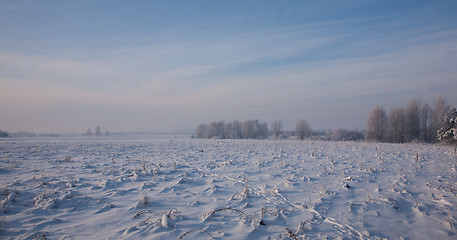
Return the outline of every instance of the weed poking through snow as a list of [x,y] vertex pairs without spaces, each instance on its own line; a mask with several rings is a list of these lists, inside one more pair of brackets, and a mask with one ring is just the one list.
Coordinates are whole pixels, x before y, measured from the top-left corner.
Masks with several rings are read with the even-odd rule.
[[213,239],[215,238],[209,233],[209,232],[204,229],[194,229],[190,230],[180,236],[178,239],[179,240],[183,239],[184,237],[192,232],[196,231],[200,231],[204,232],[210,236],[212,240]]
[[215,213],[223,211],[227,211],[228,210],[233,211],[241,215],[242,216],[246,217],[247,215],[243,211],[236,209],[228,207],[224,208],[223,208],[212,210],[210,213],[206,214],[203,216],[205,221],[207,220],[215,214]]

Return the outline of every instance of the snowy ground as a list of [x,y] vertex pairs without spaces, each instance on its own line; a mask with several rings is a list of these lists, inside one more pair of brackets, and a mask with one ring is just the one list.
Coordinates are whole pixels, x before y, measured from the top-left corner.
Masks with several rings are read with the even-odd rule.
[[245,239],[457,239],[457,158],[452,147],[434,145],[406,144],[402,145],[369,143],[254,140],[207,140],[178,137],[109,137],[104,139],[58,138],[7,139],[0,141],[0,239]]

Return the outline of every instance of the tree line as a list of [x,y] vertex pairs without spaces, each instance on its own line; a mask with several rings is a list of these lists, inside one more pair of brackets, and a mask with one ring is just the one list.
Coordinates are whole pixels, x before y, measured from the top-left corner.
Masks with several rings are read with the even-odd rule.
[[[204,123],[197,125],[195,133],[195,138],[207,138],[230,139],[265,139],[272,135],[280,139],[280,135],[284,134],[283,125],[280,120],[273,122],[271,132],[270,131],[267,123],[255,119],[253,120],[249,120],[242,122],[236,120],[232,122],[223,122],[225,121],[212,122],[209,124]],[[295,136],[302,140],[305,138],[310,136],[312,131],[306,120],[302,119],[297,122],[295,129]]]
[[277,139],[293,136],[301,140],[308,138],[322,140],[347,141],[356,141],[365,139],[371,141],[399,143],[414,142],[421,142],[434,143],[438,141],[457,143],[457,132],[456,128],[457,120],[457,111],[450,106],[442,96],[435,100],[433,107],[419,98],[413,98],[406,107],[392,107],[388,113],[384,107],[378,105],[371,112],[367,120],[367,127],[366,131],[339,129],[322,132],[313,132],[306,120],[302,119],[297,122],[295,126],[295,131],[284,131],[282,122],[279,119],[273,122],[270,130],[267,123],[256,120],[249,120],[242,122],[237,120],[232,122],[217,121],[209,124],[204,123],[197,126],[194,137],[199,138],[236,139],[265,139],[271,136]]
[[[95,128],[95,132],[92,132],[91,128],[88,128],[88,129],[84,135],[87,136],[101,136],[103,135],[101,129],[100,125]],[[107,129],[104,134],[106,136],[110,135],[109,134],[109,132]]]
[[242,122],[237,120],[232,122],[227,122],[227,123],[223,121],[213,122],[209,124],[204,123],[197,126],[195,134],[196,138],[200,138],[237,139],[264,139],[268,137],[268,126],[266,122],[261,123],[259,120],[250,120]]
[[431,143],[439,141],[437,135],[439,130],[444,127],[444,121],[447,115],[449,114],[451,107],[442,96],[435,100],[433,107],[431,107],[427,102],[423,103],[420,98],[413,98],[406,107],[394,107],[390,109],[389,113],[386,112],[385,108],[378,105],[370,113],[367,120],[367,124],[366,139],[371,141],[399,143],[412,142],[427,142]]

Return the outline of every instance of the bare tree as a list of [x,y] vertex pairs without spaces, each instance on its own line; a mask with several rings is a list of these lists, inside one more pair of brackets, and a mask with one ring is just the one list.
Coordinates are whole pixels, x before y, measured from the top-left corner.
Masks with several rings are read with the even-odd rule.
[[222,139],[226,138],[225,133],[225,122],[221,120],[222,121],[217,122],[216,125],[216,137],[220,139]]
[[263,139],[268,137],[268,125],[266,122],[260,123],[258,119],[254,120],[249,120],[242,123],[241,127],[242,133],[242,137],[246,139]]
[[378,141],[382,142],[385,141],[385,133],[387,125],[387,117],[386,112],[384,108],[379,106],[376,106],[370,114],[367,121],[367,132],[366,139],[369,140],[374,141]]
[[402,143],[405,141],[404,131],[405,129],[405,116],[404,109],[401,107],[397,107],[392,109],[391,109],[390,113],[388,117],[387,131],[387,135],[386,139],[391,142]]
[[227,122],[224,127],[224,132],[225,138],[231,139],[235,138],[233,136],[232,126],[232,123],[231,122]]
[[208,126],[208,134],[207,138],[213,138],[217,136],[217,122],[211,122]]
[[95,136],[101,136],[101,130],[100,126],[97,126],[95,130]]
[[196,133],[196,137],[199,138],[207,138],[208,136],[208,126],[205,124],[199,124],[198,126],[197,124]]
[[310,136],[311,130],[311,129],[309,125],[306,120],[302,119],[298,121],[295,127],[295,134],[299,139],[304,140],[304,138]]
[[256,138],[255,137],[255,128],[254,124],[255,124],[254,120],[247,120],[249,121],[244,121],[242,124],[242,134],[243,138],[248,139]]
[[[444,120],[451,107],[449,106],[442,97],[436,99],[433,109],[427,102],[423,103],[420,98],[413,98],[408,104],[406,108],[392,108],[387,119],[387,129],[384,133],[383,128],[380,124],[382,116],[385,115],[380,107],[376,107],[370,115],[367,121],[367,140],[379,141],[402,142],[420,141],[427,142],[436,142],[438,130],[444,126]],[[383,132],[385,135],[381,136]]]
[[406,114],[405,112],[406,120],[406,127],[405,131],[406,139],[409,141],[419,140],[421,133],[421,120],[420,116],[421,112],[421,107],[422,101],[418,98],[413,98],[409,103],[406,108]]
[[260,130],[259,134],[260,138],[264,139],[268,138],[269,134],[268,124],[265,122],[263,122],[260,126]]
[[271,127],[273,135],[274,135],[276,139],[278,139],[280,134],[283,129],[283,123],[279,120],[275,120],[277,121],[274,121]]
[[428,103],[424,103],[421,108],[420,115],[420,124],[421,134],[421,138],[423,142],[428,142],[431,140],[430,137],[430,121],[431,109]]
[[242,134],[242,130],[241,123],[237,120],[233,122],[232,125],[231,132],[232,130],[232,135],[234,139],[241,139],[243,137]]
[[235,121],[231,123],[226,123],[223,121],[215,122],[211,122],[209,125],[205,124],[199,124],[196,129],[195,134],[197,138],[217,138],[221,139],[230,138],[241,139],[239,138],[263,139],[268,137],[268,126],[266,122],[261,123],[257,120],[249,120],[242,123]]

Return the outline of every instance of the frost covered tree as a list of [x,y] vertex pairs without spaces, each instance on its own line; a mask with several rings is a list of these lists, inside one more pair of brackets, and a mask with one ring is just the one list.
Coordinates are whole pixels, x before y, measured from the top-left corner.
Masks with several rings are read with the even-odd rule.
[[[367,122],[367,139],[374,141],[403,142],[419,141],[426,142],[436,142],[437,138],[436,134],[444,125],[444,119],[447,115],[450,109],[450,107],[442,97],[436,99],[433,109],[428,103],[422,101],[420,98],[413,98],[405,108],[393,108],[387,117],[387,128],[383,136],[379,135],[379,133],[383,132],[379,126],[380,121],[378,117],[382,115],[378,107],[371,113]],[[380,140],[382,136],[384,140]]]
[[216,123],[216,137],[222,139],[226,138],[225,133],[225,123],[224,121],[220,121]]
[[261,123],[257,120],[249,120],[242,123],[242,134],[243,138],[250,139],[263,139],[268,137],[268,127],[267,123]]
[[207,138],[208,136],[207,132],[208,130],[208,126],[205,124],[200,124],[198,125],[197,126],[196,131],[195,133],[197,138]]
[[385,133],[387,125],[387,117],[386,112],[384,108],[379,106],[376,106],[370,114],[367,120],[367,128],[366,139],[372,141],[378,141],[382,142],[385,141]]
[[232,124],[231,128],[232,136],[235,139],[241,139],[242,137],[242,130],[241,123],[237,120],[235,121],[233,121]]
[[405,141],[404,131],[405,129],[405,116],[404,109],[401,107],[397,107],[392,109],[391,110],[388,117],[387,132],[387,136],[386,138],[389,142],[402,143]]
[[[205,138],[219,138],[221,139],[226,138],[225,123],[224,121],[220,121],[218,122],[213,122],[208,125]],[[197,127],[200,132],[203,129],[200,129],[204,127],[202,124],[200,127],[198,125]]]
[[443,123],[443,127],[438,131],[438,139],[439,141],[448,143],[452,144],[456,144],[457,142],[457,111],[454,107],[445,118]]
[[214,122],[210,123],[209,125],[205,124],[199,124],[195,130],[195,134],[197,138],[216,138],[223,139],[228,138],[239,139],[244,138],[259,139],[263,139],[268,137],[268,127],[267,123],[261,123],[257,120],[249,120],[242,123],[237,121],[226,123],[224,121]]
[[208,126],[208,131],[207,138],[214,138],[217,134],[217,123],[215,122],[211,122]]
[[273,135],[274,135],[276,139],[278,139],[280,134],[281,134],[282,128],[283,130],[283,125],[282,121],[278,120],[274,121],[271,127]]
[[255,130],[254,121],[250,120],[242,123],[242,134],[243,138],[250,139],[255,137]]
[[231,139],[235,138],[233,136],[232,128],[232,124],[231,122],[227,122],[224,127],[224,132],[225,138]]
[[242,123],[242,134],[243,138],[250,139],[255,138],[256,133],[255,121],[253,120],[249,120]]
[[268,138],[269,134],[268,124],[265,122],[263,122],[260,126],[260,128],[259,135],[261,139],[265,139]]
[[252,122],[252,123],[254,127],[254,136],[251,138],[258,139],[263,139],[268,138],[269,133],[268,124],[265,122],[261,123],[257,120],[251,120],[247,122]]
[[295,127],[295,134],[299,139],[304,140],[304,138],[310,136],[311,132],[311,129],[309,125],[306,120],[302,119],[298,121]]

